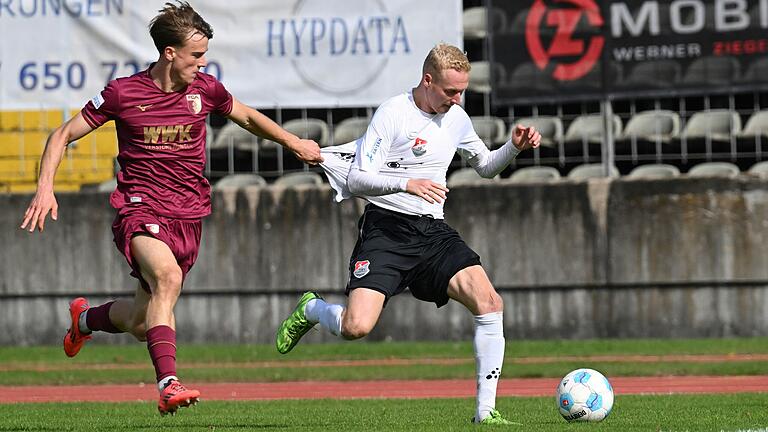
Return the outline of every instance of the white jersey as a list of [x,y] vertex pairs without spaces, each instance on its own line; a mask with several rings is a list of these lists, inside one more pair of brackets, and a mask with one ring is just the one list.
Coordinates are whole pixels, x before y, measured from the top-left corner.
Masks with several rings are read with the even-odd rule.
[[[364,136],[353,143],[321,149],[326,161],[321,164],[328,175],[331,185],[337,192],[337,200],[351,196],[346,186],[346,178],[350,169],[365,172],[403,179],[403,185],[410,179],[428,179],[440,184],[446,185],[446,173],[457,150],[464,159],[470,160],[479,156],[483,157],[490,152],[475,131],[469,117],[461,106],[455,105],[445,114],[431,114],[423,112],[416,106],[411,91],[391,98],[383,103],[376,111]],[[430,203],[422,198],[405,192],[402,186],[403,191],[379,196],[360,196],[380,207],[409,215],[430,215],[438,220],[444,218],[443,203]],[[354,160],[350,157],[354,151]]]

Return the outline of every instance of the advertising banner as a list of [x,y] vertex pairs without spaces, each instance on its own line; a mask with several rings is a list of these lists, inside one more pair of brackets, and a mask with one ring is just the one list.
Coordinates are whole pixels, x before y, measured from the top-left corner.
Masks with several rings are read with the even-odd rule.
[[494,103],[501,104],[628,96],[671,96],[688,94],[742,91],[768,88],[768,0],[503,0],[492,0],[488,9],[503,24],[493,30],[491,40],[492,78],[495,86]]
[[[197,0],[190,3],[215,30],[209,45],[207,72],[221,79],[230,92],[246,104],[258,107],[309,107],[376,106],[386,98],[417,85],[422,63],[430,48],[440,41],[462,46],[461,0],[422,0],[416,4],[407,0],[307,0],[267,1],[239,0]],[[0,5],[0,110],[55,108],[78,108],[99,92],[109,80],[145,69],[158,55],[148,32],[148,24],[164,4],[165,0],[1,0]]]

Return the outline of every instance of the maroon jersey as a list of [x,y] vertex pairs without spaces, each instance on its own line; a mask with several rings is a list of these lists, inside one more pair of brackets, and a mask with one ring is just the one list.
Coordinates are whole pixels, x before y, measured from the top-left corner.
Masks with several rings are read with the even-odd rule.
[[118,188],[111,194],[110,203],[114,208],[119,209],[131,204],[148,206],[158,215],[173,218],[199,218],[210,214],[210,185],[203,175],[205,163],[206,115],[213,111],[225,116],[232,111],[233,97],[216,78],[204,73],[198,73],[194,81],[181,91],[166,93],[155,85],[148,69],[129,77],[119,78],[108,83],[104,90],[85,105],[81,112],[89,125],[96,128],[111,120],[115,120],[119,147],[118,160],[121,168],[117,175]]

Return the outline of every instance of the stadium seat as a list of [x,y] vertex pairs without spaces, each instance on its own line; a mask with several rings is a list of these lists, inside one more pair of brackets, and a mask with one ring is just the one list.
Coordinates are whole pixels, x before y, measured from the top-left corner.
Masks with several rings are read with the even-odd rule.
[[538,68],[533,62],[526,62],[518,65],[508,76],[506,81],[501,81],[499,91],[510,93],[510,97],[518,96],[520,91],[527,92],[548,92],[553,90],[556,86],[555,82],[551,76]]
[[[582,180],[605,177],[604,172],[603,164],[599,163],[590,163],[576,166],[568,173],[567,178],[574,180]],[[619,177],[620,175],[618,169],[614,166],[610,166],[610,177]]]
[[699,85],[703,86],[722,85],[728,85],[734,82],[740,76],[740,66],[738,62],[735,58],[728,56],[707,56],[698,58],[691,63],[685,73],[682,80],[682,84],[687,85]]
[[768,149],[768,110],[754,112],[749,118],[741,131],[737,135],[737,157],[742,158],[750,158],[762,153]]
[[[586,114],[578,116],[570,123],[565,134],[564,141],[567,143],[595,143],[599,144],[603,142],[604,125],[602,113]],[[620,117],[614,113],[612,124],[614,138],[620,136],[622,129],[622,123]]]
[[759,177],[764,178],[768,178],[768,161],[762,161],[756,163],[749,168],[748,172]]
[[483,6],[471,7],[463,10],[463,27],[464,39],[472,40],[473,39],[483,39],[487,37],[488,29],[488,23],[490,22],[492,32],[500,32],[505,30],[507,26],[507,20],[504,11],[498,8],[493,8],[489,9]]
[[639,88],[667,88],[673,86],[681,80],[682,71],[679,62],[672,60],[652,60],[638,63],[634,66],[625,79],[619,82],[620,86]]
[[312,118],[300,118],[298,119],[290,120],[283,123],[282,127],[286,130],[296,135],[300,138],[315,140],[321,147],[328,144],[329,128],[326,122],[320,119]]
[[497,176],[491,179],[482,177],[476,172],[474,168],[468,167],[456,170],[449,175],[447,181],[447,186],[450,188],[455,186],[466,185],[489,182],[499,182],[499,177]]
[[504,180],[505,183],[523,184],[524,183],[541,183],[555,181],[561,178],[561,176],[558,170],[552,167],[546,166],[531,166],[518,169],[512,173],[510,177]]
[[747,65],[745,73],[741,77],[739,81],[745,84],[750,84],[758,82],[764,82],[768,81],[768,57],[758,56]]
[[213,189],[218,190],[229,188],[240,188],[246,186],[266,186],[267,184],[265,179],[259,175],[250,173],[240,173],[236,174],[231,174],[223,177],[214,184]]
[[212,150],[225,150],[231,147],[235,149],[250,150],[256,148],[259,138],[237,124],[233,122],[228,122],[215,134],[215,138],[212,143],[210,149]]
[[479,137],[483,140],[483,141],[489,149],[497,148],[508,140],[506,125],[503,120],[497,117],[483,116],[472,116],[471,119],[472,124]]
[[475,62],[471,62],[471,67],[469,79],[468,90],[471,91],[484,94],[490,94],[492,87],[492,79],[498,82],[506,82],[506,72],[502,64],[498,63],[491,63],[487,61],[477,61]]
[[706,138],[719,141],[728,141],[739,133],[741,129],[741,119],[737,113],[726,109],[718,110],[701,111],[693,114],[686,124],[680,137],[685,139]]
[[693,177],[735,177],[739,175],[740,171],[737,165],[727,162],[706,162],[695,165],[688,171],[688,176]]
[[282,187],[310,186],[315,185],[313,186],[321,185],[323,182],[321,175],[315,172],[308,171],[304,172],[297,172],[286,174],[278,178],[272,185]]
[[562,121],[559,117],[551,116],[539,116],[535,117],[525,117],[517,119],[510,130],[511,131],[518,125],[522,125],[528,127],[533,126],[540,133],[542,138],[541,141],[542,146],[552,147],[557,146],[563,137],[563,126]]
[[680,118],[678,113],[666,110],[653,110],[640,112],[634,115],[628,122],[621,136],[622,139],[641,139],[653,141],[660,140],[667,143],[671,138],[679,136],[680,130]]
[[110,193],[114,191],[117,187],[117,181],[115,178],[111,178],[113,179],[106,180],[98,184],[96,188],[98,192],[108,192]]
[[352,117],[344,120],[333,127],[333,145],[344,144],[356,140],[364,135],[370,122],[370,119],[366,117]]
[[628,174],[627,178],[638,179],[640,178],[645,179],[651,178],[655,179],[662,178],[672,178],[680,175],[680,171],[676,166],[667,164],[649,164],[645,165],[642,165],[635,168]]
[[658,162],[663,158],[663,154],[674,152],[671,143],[672,139],[678,137],[680,132],[680,117],[678,113],[666,110],[652,110],[637,113],[629,119],[623,131],[615,141],[615,153],[618,159],[630,159],[635,162],[640,155],[653,155]]
[[768,138],[768,110],[754,112],[747,121],[745,126],[742,131],[738,133],[738,137],[754,139],[759,136]]

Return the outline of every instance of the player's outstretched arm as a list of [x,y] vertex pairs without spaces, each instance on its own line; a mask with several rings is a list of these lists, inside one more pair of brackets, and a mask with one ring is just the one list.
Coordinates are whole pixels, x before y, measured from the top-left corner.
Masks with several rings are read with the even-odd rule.
[[24,215],[20,228],[32,232],[37,228],[41,233],[44,229],[45,219],[50,211],[53,221],[58,219],[58,205],[53,192],[53,185],[56,172],[68,144],[73,141],[83,137],[93,130],[80,113],[53,131],[49,136],[42,156],[38,183],[36,192]]
[[282,145],[291,151],[301,160],[306,163],[313,164],[317,164],[323,161],[320,151],[319,145],[313,140],[301,139],[282,128],[276,123],[269,118],[258,111],[241,103],[234,98],[232,110],[228,117],[236,123],[250,132],[260,137],[274,141]]

